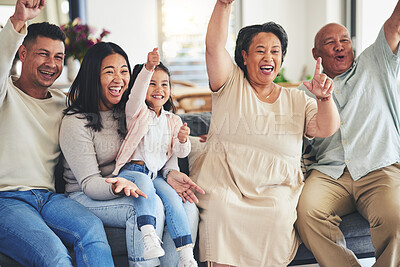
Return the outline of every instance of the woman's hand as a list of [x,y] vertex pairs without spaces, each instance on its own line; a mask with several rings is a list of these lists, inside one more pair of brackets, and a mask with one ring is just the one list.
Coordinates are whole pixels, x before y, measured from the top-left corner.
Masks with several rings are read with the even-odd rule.
[[186,143],[188,137],[190,133],[190,129],[187,125],[187,123],[184,123],[180,128],[180,129],[177,136],[179,140],[180,143]]
[[322,101],[326,101],[330,99],[332,93],[334,88],[334,84],[332,80],[325,74],[321,73],[322,65],[322,58],[318,57],[315,70],[314,76],[311,82],[306,81],[304,82],[303,83],[309,91],[315,95],[318,100]]
[[178,194],[181,197],[183,202],[189,201],[191,203],[196,202],[194,203],[198,203],[198,199],[197,198],[193,192],[192,189],[202,194],[205,194],[204,190],[195,183],[185,174],[181,172],[175,171],[177,170],[174,170],[170,171],[167,177],[167,182]]
[[154,48],[153,51],[148,53],[147,62],[145,65],[146,69],[149,71],[154,71],[155,67],[159,65],[160,63],[160,57],[158,52],[158,48]]
[[140,190],[135,183],[132,182],[124,178],[118,177],[114,177],[116,178],[108,178],[107,177],[106,182],[112,184],[113,192],[116,194],[123,194],[123,193],[127,196],[132,196],[138,199],[139,195],[142,196],[147,199],[147,195]]

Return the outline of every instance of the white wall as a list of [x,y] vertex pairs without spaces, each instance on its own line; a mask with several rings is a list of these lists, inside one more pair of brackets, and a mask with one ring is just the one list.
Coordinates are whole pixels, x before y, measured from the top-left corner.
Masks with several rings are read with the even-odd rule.
[[[293,82],[299,81],[302,77],[303,68],[307,68],[305,74],[311,75],[315,67],[311,52],[315,33],[325,24],[329,22],[334,22],[344,23],[344,16],[342,12],[345,0],[242,0],[243,4],[242,22],[243,26],[270,21],[274,21],[282,25],[288,33],[289,39],[288,51],[284,64],[286,77]],[[147,53],[158,44],[157,19],[157,0],[113,0],[111,6],[109,1],[103,0],[87,0],[88,16],[88,23],[95,26],[100,30],[104,27],[112,32],[107,41],[112,41],[122,46],[129,56],[132,64],[145,62]],[[202,14],[207,17],[211,14]]]
[[393,11],[396,5],[397,0],[381,0],[377,1],[369,0],[357,0],[357,32],[356,47],[357,55],[374,42],[381,28],[385,21],[389,18]]
[[128,54],[132,67],[138,63],[144,63],[147,58],[147,53],[158,46],[157,15],[157,0],[111,0],[87,0],[87,23],[95,27],[99,30],[105,28],[112,33],[104,41],[111,41],[121,46]]

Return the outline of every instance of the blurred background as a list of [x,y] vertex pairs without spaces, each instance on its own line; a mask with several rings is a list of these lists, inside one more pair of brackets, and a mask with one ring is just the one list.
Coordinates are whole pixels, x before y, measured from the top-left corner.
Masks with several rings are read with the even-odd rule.
[[[216,0],[69,0],[47,0],[46,8],[35,21],[47,21],[59,25],[65,24],[77,17],[81,18],[83,24],[87,24],[99,32],[104,28],[111,33],[103,39],[121,45],[128,54],[132,64],[143,63],[146,59],[147,53],[154,47],[159,47],[162,60],[170,67],[175,79],[189,81],[201,86],[207,86],[207,78],[205,70],[204,53],[205,48],[204,43],[207,24]],[[391,0],[284,0],[277,1],[267,0],[235,0],[231,20],[230,34],[227,48],[232,53],[237,32],[241,27],[253,24],[258,24],[270,21],[274,21],[282,25],[288,33],[289,39],[288,53],[284,65],[284,77],[289,81],[294,83],[305,79],[313,73],[314,61],[311,55],[311,49],[313,45],[313,37],[320,27],[329,22],[339,22],[350,28],[357,54],[372,43],[375,39],[382,24],[390,15],[397,1]],[[4,25],[7,20],[14,10],[15,0],[0,0],[0,25]]]

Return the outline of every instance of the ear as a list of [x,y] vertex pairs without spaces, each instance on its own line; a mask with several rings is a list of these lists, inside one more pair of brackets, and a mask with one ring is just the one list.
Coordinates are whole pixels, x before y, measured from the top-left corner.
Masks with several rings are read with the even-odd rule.
[[316,61],[317,60],[319,56],[317,52],[316,48],[313,48],[312,51],[313,57]]
[[247,54],[245,50],[242,50],[241,52],[242,54],[244,65],[247,65]]
[[18,54],[21,62],[24,62],[27,55],[27,48],[23,45],[21,45],[18,50]]

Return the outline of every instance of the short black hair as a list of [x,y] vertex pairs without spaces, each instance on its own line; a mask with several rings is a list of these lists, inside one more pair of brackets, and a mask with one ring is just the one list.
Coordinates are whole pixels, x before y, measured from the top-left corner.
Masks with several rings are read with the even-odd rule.
[[35,23],[28,26],[27,30],[27,34],[24,39],[23,44],[24,45],[26,46],[29,42],[34,41],[39,36],[46,37],[55,40],[59,40],[63,42],[64,44],[66,38],[65,33],[61,30],[59,26],[45,22],[41,22],[43,23]]
[[238,34],[236,42],[235,55],[235,61],[237,65],[241,68],[247,78],[247,70],[245,64],[244,66],[244,61],[242,53],[243,49],[247,53],[255,35],[261,32],[272,33],[277,36],[281,43],[282,55],[282,64],[287,51],[288,41],[288,37],[286,32],[281,25],[274,22],[268,22],[266,23],[247,26],[241,29]]
[[84,57],[79,71],[70,88],[67,101],[67,109],[63,112],[68,115],[75,114],[82,114],[81,118],[86,119],[89,123],[85,126],[99,132],[103,128],[100,115],[99,104],[101,102],[106,103],[102,91],[102,87],[100,79],[102,61],[108,56],[114,54],[118,54],[124,57],[128,67],[130,76],[130,81],[127,89],[124,93],[119,103],[113,107],[114,118],[119,121],[119,127],[118,131],[122,137],[126,134],[125,114],[124,112],[125,106],[124,97],[133,85],[133,81],[131,73],[131,69],[128,57],[126,53],[121,47],[114,43],[110,42],[99,42],[88,49],[87,53]]

